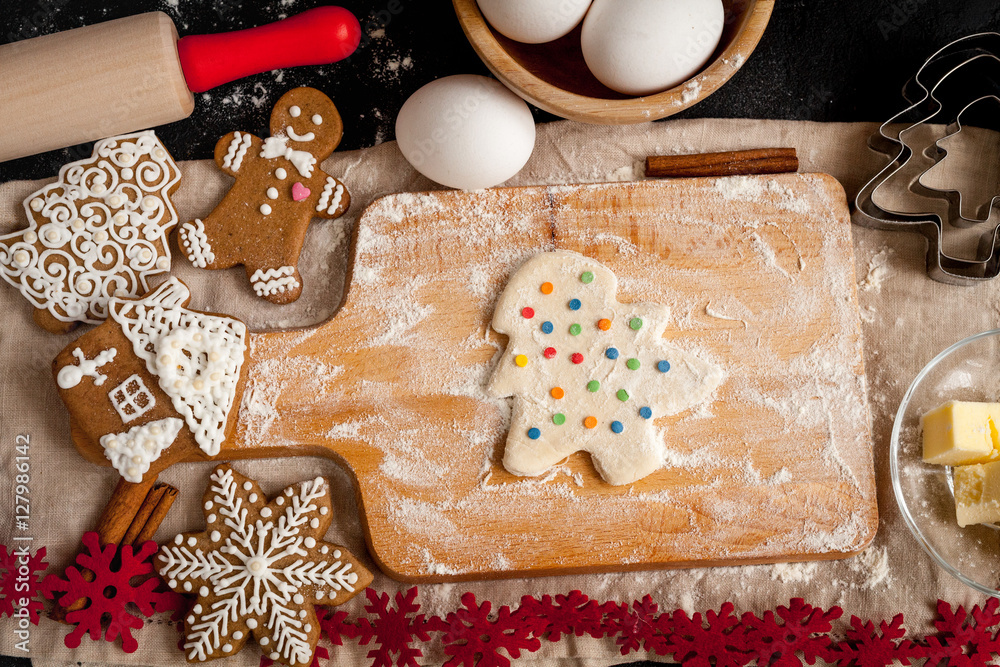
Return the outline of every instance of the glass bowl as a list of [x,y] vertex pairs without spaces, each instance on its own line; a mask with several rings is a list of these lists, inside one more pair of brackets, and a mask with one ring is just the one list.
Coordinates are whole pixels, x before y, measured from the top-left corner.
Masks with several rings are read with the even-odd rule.
[[994,525],[977,525],[960,528],[956,520],[951,467],[923,463],[920,416],[949,400],[988,402],[1000,402],[1000,329],[984,332],[959,341],[938,355],[917,375],[904,396],[895,418],[891,437],[890,460],[891,478],[896,499],[904,520],[920,545],[947,572],[974,589],[991,596],[1000,597],[1000,528]]

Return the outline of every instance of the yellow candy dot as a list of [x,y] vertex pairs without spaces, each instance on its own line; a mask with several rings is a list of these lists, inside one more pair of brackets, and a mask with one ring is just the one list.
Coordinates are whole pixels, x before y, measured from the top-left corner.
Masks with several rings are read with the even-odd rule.
[[514,360],[516,365],[520,367],[525,367],[528,362],[527,356],[523,355],[517,355]]

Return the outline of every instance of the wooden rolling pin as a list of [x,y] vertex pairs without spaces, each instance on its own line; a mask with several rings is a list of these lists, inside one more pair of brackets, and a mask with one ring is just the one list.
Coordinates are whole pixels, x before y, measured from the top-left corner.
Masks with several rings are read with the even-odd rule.
[[0,162],[179,120],[189,116],[194,106],[193,92],[200,92],[247,75],[284,67],[332,63],[351,55],[360,42],[360,24],[350,11],[326,5],[268,25],[232,33],[179,37],[171,19],[162,12],[147,13],[0,46],[0,139]]

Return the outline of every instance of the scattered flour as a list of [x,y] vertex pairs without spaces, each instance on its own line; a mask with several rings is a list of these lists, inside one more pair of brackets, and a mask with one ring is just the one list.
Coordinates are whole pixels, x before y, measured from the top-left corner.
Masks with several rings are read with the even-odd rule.
[[866,277],[859,283],[860,290],[867,292],[880,293],[883,282],[891,275],[892,271],[889,261],[893,253],[892,248],[886,247],[881,250],[869,261],[867,273]]

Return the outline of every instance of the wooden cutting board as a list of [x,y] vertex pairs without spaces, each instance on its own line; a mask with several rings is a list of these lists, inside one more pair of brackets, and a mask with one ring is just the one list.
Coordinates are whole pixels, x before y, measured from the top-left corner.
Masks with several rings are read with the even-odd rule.
[[[877,507],[849,216],[843,188],[831,177],[820,174],[784,175],[391,195],[366,209],[354,230],[352,268],[343,305],[331,321],[311,330],[258,333],[251,340],[247,385],[235,436],[225,443],[219,459],[306,455],[336,458],[352,471],[371,553],[388,575],[410,582],[840,558],[865,549],[877,530]],[[553,249],[574,250],[601,261],[619,277],[619,301],[657,301],[672,309],[666,339],[720,366],[726,375],[712,402],[658,422],[668,450],[668,466],[629,486],[611,486],[600,479],[586,454],[575,454],[542,478],[518,478],[501,467],[510,404],[487,396],[484,389],[507,340],[490,329],[494,305],[509,276],[530,256]]]

